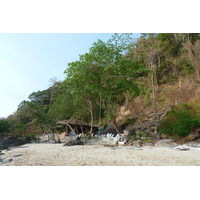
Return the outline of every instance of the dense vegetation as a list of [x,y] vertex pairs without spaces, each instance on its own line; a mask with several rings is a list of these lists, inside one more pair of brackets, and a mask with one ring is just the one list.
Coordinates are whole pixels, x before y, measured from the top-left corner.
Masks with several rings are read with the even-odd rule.
[[111,123],[117,132],[119,132],[119,128],[116,122],[116,111],[121,106],[138,96],[142,96],[146,101],[146,107],[153,107],[155,122],[156,120],[155,132],[181,136],[187,135],[194,129],[200,127],[199,120],[199,116],[197,112],[190,113],[187,106],[184,106],[184,113],[178,106],[170,112],[158,128],[157,117],[157,94],[160,87],[166,84],[174,84],[181,81],[186,78],[198,82],[200,81],[200,34],[184,33],[166,33],[154,34],[150,34],[142,34],[138,41],[134,41],[131,34],[114,34],[112,38],[106,42],[99,40],[94,43],[87,53],[80,55],[79,60],[68,64],[68,67],[64,73],[66,74],[66,80],[60,82],[55,79],[51,80],[51,87],[45,90],[31,93],[29,97],[29,101],[24,101],[20,103],[16,112],[6,119],[0,121],[0,134],[11,132],[17,134],[47,133],[53,132],[56,121],[73,118],[81,119],[91,124],[106,125]]
[[173,137],[186,136],[194,130],[200,127],[200,114],[190,106],[186,104],[180,104],[176,106],[170,111],[169,111],[165,119],[161,121],[160,126],[160,132],[171,135]]

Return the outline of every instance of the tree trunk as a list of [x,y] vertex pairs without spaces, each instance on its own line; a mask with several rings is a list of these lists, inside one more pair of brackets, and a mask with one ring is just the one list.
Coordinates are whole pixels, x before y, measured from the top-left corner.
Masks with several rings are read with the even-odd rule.
[[89,109],[91,117],[91,123],[90,126],[91,124],[90,132],[90,136],[92,134],[93,126],[93,115],[92,108],[92,104],[88,99]]
[[106,111],[110,114],[111,120],[111,124],[112,122],[113,128],[117,131],[115,132],[120,133],[119,129],[117,125],[113,114],[111,109],[110,108],[110,107],[107,103],[106,107]]
[[91,123],[90,126],[91,124],[90,132],[90,136],[92,134],[93,126],[93,114],[92,110],[90,110],[91,118]]
[[155,65],[154,67],[153,63],[150,63],[151,68],[153,72],[151,75],[151,80],[152,90],[153,104],[154,110],[154,114],[155,126],[154,133],[157,134],[157,112],[156,97],[156,90],[155,75],[156,77],[155,69]]
[[119,129],[113,116],[112,117],[112,122],[113,126],[117,132],[118,133],[120,133]]

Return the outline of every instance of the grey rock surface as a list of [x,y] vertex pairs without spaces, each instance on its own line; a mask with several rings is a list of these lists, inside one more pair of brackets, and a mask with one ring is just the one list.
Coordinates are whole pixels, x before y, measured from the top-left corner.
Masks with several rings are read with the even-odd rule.
[[19,157],[23,155],[21,154],[17,154],[13,155],[13,157]]
[[3,158],[1,162],[4,163],[8,163],[12,161],[13,159],[8,158],[4,158],[4,160]]

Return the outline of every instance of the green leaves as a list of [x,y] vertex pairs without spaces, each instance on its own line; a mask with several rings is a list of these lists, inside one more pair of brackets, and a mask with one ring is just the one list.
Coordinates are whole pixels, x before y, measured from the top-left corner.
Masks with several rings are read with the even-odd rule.
[[69,68],[65,72],[67,76],[65,83],[68,82],[68,91],[71,95],[73,102],[78,102],[83,104],[84,100],[93,100],[93,104],[100,101],[98,99],[102,98],[102,100],[106,105],[110,104],[110,109],[113,110],[117,103],[118,99],[125,99],[124,96],[128,94],[131,96],[135,96],[139,94],[139,88],[137,85],[137,78],[143,75],[147,70],[138,62],[132,60],[125,56],[125,53],[130,45],[133,41],[130,34],[114,34],[111,39],[106,42],[99,40],[93,44],[88,53],[79,56],[79,60],[68,64]]
[[[139,89],[137,81],[139,77],[144,75],[148,71],[140,63],[129,58],[126,53],[133,42],[133,39],[130,34],[114,34],[111,39],[106,42],[99,40],[96,41],[89,50],[89,52],[79,56],[78,60],[68,64],[68,68],[65,70],[66,78],[59,86],[54,88],[53,96],[51,88],[42,91],[34,92],[29,96],[29,101],[22,102],[18,109],[18,113],[22,121],[27,123],[35,119],[37,124],[44,125],[45,123],[49,124],[51,120],[61,120],[69,118],[79,118],[89,122],[91,113],[93,111],[94,119],[95,120],[99,119],[99,113],[108,116],[108,118],[113,120],[113,114],[119,102],[121,103],[125,99],[126,95],[133,97],[139,95]],[[90,101],[90,105],[86,102]]]
[[160,133],[164,133],[169,135],[177,137],[178,136],[186,136],[190,134],[192,130],[199,127],[200,125],[200,115],[194,112],[193,114],[192,109],[189,105],[185,104],[178,104],[176,107],[169,112],[168,113],[165,119],[162,120],[159,127],[159,131]]
[[4,119],[0,119],[0,136],[3,134],[10,132],[11,128],[11,124],[9,120]]

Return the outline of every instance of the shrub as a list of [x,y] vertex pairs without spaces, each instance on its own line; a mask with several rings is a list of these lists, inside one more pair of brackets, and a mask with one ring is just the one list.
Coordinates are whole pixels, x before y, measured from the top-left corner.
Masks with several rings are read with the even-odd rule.
[[11,126],[11,125],[8,120],[6,120],[2,119],[4,120],[0,120],[0,135],[2,135],[2,136],[9,132],[10,132]]
[[161,121],[159,126],[158,129],[160,133],[163,133],[171,136],[176,137],[186,136],[190,134],[192,130],[196,129],[196,128],[200,127],[200,115],[194,111],[194,109],[190,106],[186,104],[180,104],[176,106],[175,107],[175,108],[168,112],[166,118]]
[[26,139],[27,138],[31,140],[37,140],[37,134],[35,133],[30,133],[26,135]]

